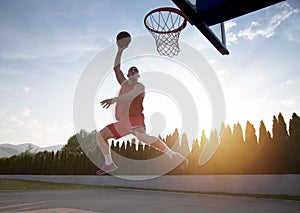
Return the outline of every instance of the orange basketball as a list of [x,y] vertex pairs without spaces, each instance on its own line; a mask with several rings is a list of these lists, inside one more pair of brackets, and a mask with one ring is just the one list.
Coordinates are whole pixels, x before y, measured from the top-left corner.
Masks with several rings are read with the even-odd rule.
[[128,46],[131,41],[131,37],[129,33],[125,31],[121,31],[123,32],[118,33],[116,38],[116,42],[119,47],[128,47]]

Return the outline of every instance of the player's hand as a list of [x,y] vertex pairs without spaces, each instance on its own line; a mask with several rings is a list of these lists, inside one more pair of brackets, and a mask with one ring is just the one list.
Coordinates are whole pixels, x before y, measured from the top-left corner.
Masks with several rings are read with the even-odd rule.
[[101,106],[104,108],[110,108],[108,107],[114,103],[112,98],[110,99],[106,99],[100,102]]

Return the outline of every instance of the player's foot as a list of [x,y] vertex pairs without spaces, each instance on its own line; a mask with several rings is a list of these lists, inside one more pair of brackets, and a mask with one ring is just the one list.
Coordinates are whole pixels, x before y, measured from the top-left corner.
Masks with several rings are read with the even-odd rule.
[[179,166],[181,167],[179,168],[186,169],[188,166],[188,160],[181,154],[177,152],[172,158],[173,159],[177,162],[180,162]]
[[113,163],[109,165],[104,164],[101,169],[100,169],[95,173],[98,175],[102,175],[109,172],[115,171],[118,167]]

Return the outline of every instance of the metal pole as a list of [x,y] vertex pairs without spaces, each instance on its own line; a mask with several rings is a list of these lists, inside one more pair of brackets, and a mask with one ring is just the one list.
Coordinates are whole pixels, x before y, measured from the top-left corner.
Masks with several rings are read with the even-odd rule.
[[224,22],[220,23],[221,27],[221,31],[222,41],[223,44],[226,48],[226,40],[225,29]]

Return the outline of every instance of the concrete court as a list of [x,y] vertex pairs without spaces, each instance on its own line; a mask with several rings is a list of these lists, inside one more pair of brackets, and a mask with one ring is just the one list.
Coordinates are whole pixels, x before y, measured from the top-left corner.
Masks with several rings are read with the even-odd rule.
[[275,199],[256,198],[232,196],[212,195],[174,192],[168,192],[145,190],[139,190],[116,188],[97,188],[99,189],[48,190],[12,191],[0,191],[0,212],[32,212],[36,213],[53,212],[61,213],[72,212],[101,212],[105,213],[116,212],[128,213],[159,212],[163,213],[170,212],[175,213],[184,212],[186,213],[201,212],[209,213],[214,212],[250,212],[257,213],[261,212],[265,213],[268,212],[277,213],[300,212],[300,201],[296,201]]

